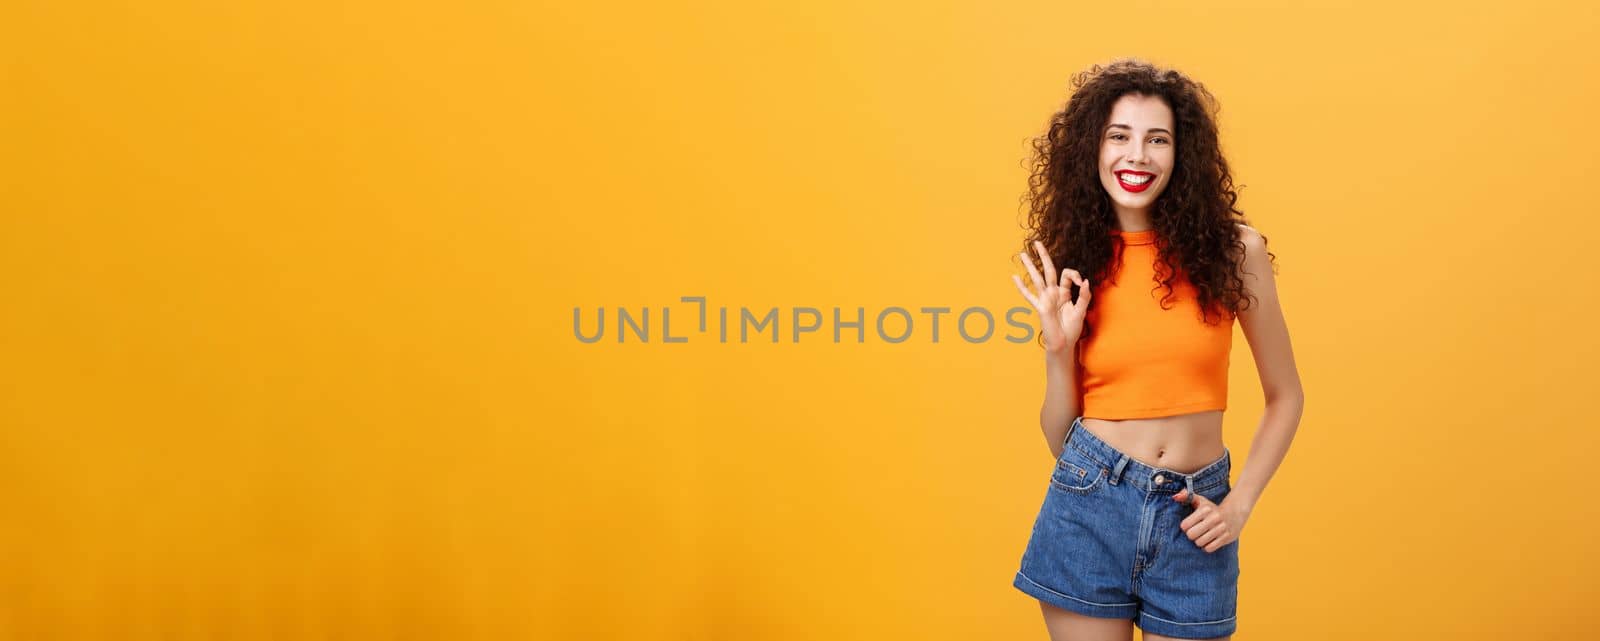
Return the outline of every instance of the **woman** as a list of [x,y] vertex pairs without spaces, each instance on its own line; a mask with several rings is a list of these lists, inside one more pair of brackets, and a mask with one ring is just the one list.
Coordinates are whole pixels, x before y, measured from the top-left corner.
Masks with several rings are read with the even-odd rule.
[[[1027,245],[1038,257],[1022,252],[1033,289],[1014,274],[1015,285],[1040,314],[1047,384],[1039,422],[1056,465],[1013,585],[1040,600],[1049,634],[1054,639],[1129,641],[1136,623],[1148,639],[1227,639],[1235,632],[1239,534],[1293,440],[1304,402],[1264,237],[1245,223],[1218,139],[1214,100],[1206,88],[1177,71],[1126,58],[1079,73],[1072,81],[1073,96],[1036,142]],[[1250,345],[1267,406],[1236,484],[1230,481],[1231,454],[1221,439],[1233,319],[1237,318]]]

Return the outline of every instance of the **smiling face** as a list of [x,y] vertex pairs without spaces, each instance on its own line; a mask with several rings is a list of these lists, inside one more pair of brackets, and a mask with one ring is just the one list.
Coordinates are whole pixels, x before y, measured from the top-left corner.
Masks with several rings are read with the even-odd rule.
[[1176,158],[1173,117],[1171,110],[1160,97],[1126,94],[1115,103],[1102,134],[1099,161],[1099,174],[1102,185],[1110,195],[1120,220],[1147,218],[1149,208],[1169,182]]

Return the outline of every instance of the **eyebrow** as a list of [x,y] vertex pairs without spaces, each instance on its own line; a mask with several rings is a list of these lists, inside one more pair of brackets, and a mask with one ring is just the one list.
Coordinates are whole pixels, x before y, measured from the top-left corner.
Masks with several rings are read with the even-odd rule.
[[[1161,133],[1169,135],[1172,135],[1170,131],[1162,128],[1154,128],[1149,130],[1150,133]],[[1133,127],[1123,124],[1113,124],[1108,126],[1108,129],[1115,128],[1119,128],[1126,129],[1131,131]]]

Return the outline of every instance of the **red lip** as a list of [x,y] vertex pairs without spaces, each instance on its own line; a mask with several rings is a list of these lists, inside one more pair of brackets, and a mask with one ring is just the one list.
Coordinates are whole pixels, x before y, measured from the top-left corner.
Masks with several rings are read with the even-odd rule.
[[1118,184],[1126,191],[1133,193],[1138,193],[1146,190],[1155,182],[1153,179],[1141,185],[1132,185],[1122,180],[1123,174],[1130,174],[1142,176],[1154,176],[1147,172],[1143,172],[1128,170],[1123,170],[1115,172]]

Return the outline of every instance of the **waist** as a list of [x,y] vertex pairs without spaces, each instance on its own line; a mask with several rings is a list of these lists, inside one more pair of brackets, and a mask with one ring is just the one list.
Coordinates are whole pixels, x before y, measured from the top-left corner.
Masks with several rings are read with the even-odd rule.
[[1154,418],[1111,420],[1080,416],[1074,421],[1100,441],[1139,462],[1152,467],[1186,473],[1194,472],[1223,456],[1227,451],[1222,438],[1222,411],[1205,411],[1187,414]]
[[1231,468],[1231,453],[1224,447],[1221,456],[1191,471],[1176,470],[1169,466],[1153,465],[1138,460],[1101,439],[1084,427],[1080,416],[1070,426],[1064,447],[1070,447],[1104,465],[1111,473],[1111,483],[1127,482],[1144,491],[1167,492],[1175,493],[1181,489],[1188,488],[1199,493],[1228,482]]

